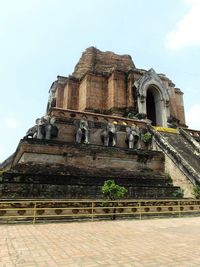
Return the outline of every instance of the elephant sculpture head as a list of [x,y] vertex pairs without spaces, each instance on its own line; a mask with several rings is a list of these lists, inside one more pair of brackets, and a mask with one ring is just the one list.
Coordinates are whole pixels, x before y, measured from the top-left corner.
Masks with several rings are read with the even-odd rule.
[[58,133],[58,129],[56,125],[55,126],[56,119],[57,118],[53,117],[46,115],[48,116],[43,117],[44,123],[44,130],[45,134],[44,138],[47,140],[49,140],[53,137],[57,137]]
[[116,125],[115,127],[114,123],[107,123],[106,128],[102,133],[101,135],[102,141],[103,142],[105,146],[115,146],[116,144]]
[[79,143],[83,143],[88,144],[89,142],[89,128],[87,120],[84,118],[83,118],[80,120],[79,127],[77,130],[76,135],[76,142]]
[[127,143],[129,148],[139,148],[137,147],[138,143],[140,134],[139,131],[138,127],[134,125],[130,126],[132,127],[126,127],[126,143]]
[[44,139],[49,140],[53,137],[57,137],[58,133],[58,129],[56,125],[55,126],[55,121],[56,121],[55,117],[52,117],[48,115],[40,118],[36,119],[36,125],[28,130],[25,137],[30,137],[38,139]]

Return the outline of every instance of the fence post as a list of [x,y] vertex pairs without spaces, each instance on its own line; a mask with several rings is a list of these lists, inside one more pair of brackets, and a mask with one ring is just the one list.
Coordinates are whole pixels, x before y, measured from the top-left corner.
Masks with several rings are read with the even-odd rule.
[[94,202],[92,202],[92,222],[94,219],[94,214],[93,216],[94,212]]
[[33,216],[33,224],[35,224],[36,218],[36,213],[37,203],[35,201],[34,205]]
[[178,205],[179,213],[179,217],[181,217],[181,210],[180,201],[178,201]]
[[142,215],[141,204],[141,200],[139,203],[139,215],[140,221],[142,219]]

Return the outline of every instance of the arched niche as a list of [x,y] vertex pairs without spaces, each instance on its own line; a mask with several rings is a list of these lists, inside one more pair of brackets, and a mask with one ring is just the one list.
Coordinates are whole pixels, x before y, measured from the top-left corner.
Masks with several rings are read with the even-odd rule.
[[167,90],[167,89],[162,82],[160,78],[153,69],[151,69],[145,73],[141,78],[134,83],[134,84],[137,89],[137,95],[138,113],[145,115],[147,118],[151,120],[153,125],[167,127],[167,118],[169,115],[169,96]]

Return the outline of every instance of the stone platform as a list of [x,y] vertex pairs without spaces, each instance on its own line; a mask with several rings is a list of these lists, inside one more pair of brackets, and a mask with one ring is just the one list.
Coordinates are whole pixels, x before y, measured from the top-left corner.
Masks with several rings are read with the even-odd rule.
[[28,139],[22,139],[19,145],[13,163],[12,169],[5,174],[3,184],[0,185],[0,190],[1,197],[12,198],[12,197],[57,198],[58,196],[62,198],[102,198],[101,191],[101,187],[105,180],[112,179],[116,181],[119,185],[125,186],[128,190],[127,198],[159,198],[174,197],[179,187],[174,187],[169,177],[164,174],[164,156],[162,152],[156,151],[139,150],[114,147],[107,147],[89,144],[77,144],[66,142],[48,140]]

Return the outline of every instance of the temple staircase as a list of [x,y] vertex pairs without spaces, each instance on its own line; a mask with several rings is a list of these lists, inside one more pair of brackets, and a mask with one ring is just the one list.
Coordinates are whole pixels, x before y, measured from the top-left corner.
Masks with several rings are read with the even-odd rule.
[[154,139],[159,148],[166,154],[170,157],[175,164],[184,174],[190,181],[194,185],[200,185],[200,144],[185,130],[180,128],[176,133],[172,133],[165,131],[159,131],[159,132],[152,128],[150,130],[154,136]]

